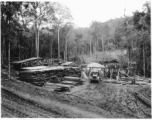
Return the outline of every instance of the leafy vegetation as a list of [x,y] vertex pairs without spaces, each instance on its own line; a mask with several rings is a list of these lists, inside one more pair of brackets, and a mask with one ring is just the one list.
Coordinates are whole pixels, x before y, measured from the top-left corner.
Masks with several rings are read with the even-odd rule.
[[127,58],[128,67],[130,62],[136,62],[136,74],[142,75],[146,77],[150,77],[151,71],[151,45],[150,41],[151,35],[151,7],[149,2],[144,4],[144,10],[141,12],[135,11],[133,16],[129,17],[126,16],[122,18],[112,19],[103,23],[102,22],[94,21],[91,24],[89,28],[75,28],[72,22],[72,16],[69,9],[65,6],[58,3],[48,2],[1,2],[1,49],[2,67],[6,65],[11,61],[23,59],[31,57],[37,56],[48,58],[57,58],[67,60],[83,55],[93,56],[97,53],[107,51],[111,51],[120,50],[122,51],[127,50],[127,56],[121,56],[122,61]]

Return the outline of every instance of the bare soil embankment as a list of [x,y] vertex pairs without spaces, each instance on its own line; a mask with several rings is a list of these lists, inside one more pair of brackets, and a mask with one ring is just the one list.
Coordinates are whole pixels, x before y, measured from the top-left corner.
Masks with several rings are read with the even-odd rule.
[[15,80],[2,80],[2,117],[21,117],[23,118],[30,117],[39,118],[37,117],[45,118],[49,117],[58,118],[111,118],[151,118],[151,107],[147,106],[134,96],[134,93],[137,92],[141,94],[149,100],[151,100],[151,86],[143,85],[145,86],[133,85],[126,85],[107,83],[103,83],[105,82],[90,84],[89,82],[85,82],[84,85],[79,86],[75,86],[70,92],[60,93],[53,92],[44,87],[37,87],[29,83],[25,83],[14,79]]
[[50,117],[54,117],[69,118],[67,117],[74,118],[100,118],[105,117],[109,115],[104,110],[100,109],[97,107],[92,105],[88,102],[84,100],[74,96],[70,95],[54,93],[49,91],[44,88],[36,87],[32,85],[18,81],[14,80],[10,81],[6,80],[7,81],[2,81],[2,117]]
[[83,87],[81,85],[81,90],[80,88],[76,90],[71,91],[71,94],[74,95],[81,97],[83,97],[83,99],[86,99],[95,105],[104,110],[108,112],[115,118],[151,118],[151,107],[146,105],[135,96],[135,92],[139,93],[146,98],[147,98],[148,101],[151,101],[151,86],[145,85],[139,86],[141,85],[123,85],[119,84],[107,83],[102,82],[98,84],[88,84],[87,86]]

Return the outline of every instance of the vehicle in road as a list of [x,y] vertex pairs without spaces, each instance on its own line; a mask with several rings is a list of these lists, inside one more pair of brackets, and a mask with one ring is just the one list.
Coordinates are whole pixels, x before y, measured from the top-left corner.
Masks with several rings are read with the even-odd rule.
[[93,69],[90,71],[89,78],[90,82],[100,82],[102,78],[102,75],[101,70],[97,69]]

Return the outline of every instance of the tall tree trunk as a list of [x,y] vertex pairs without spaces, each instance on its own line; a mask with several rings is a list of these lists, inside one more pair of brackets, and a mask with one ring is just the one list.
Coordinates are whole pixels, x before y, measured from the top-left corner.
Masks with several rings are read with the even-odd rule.
[[104,45],[103,34],[102,37],[102,51],[104,51]]
[[8,46],[8,68],[9,72],[8,70],[9,76],[9,80],[11,75],[10,72],[10,68],[11,70],[10,66],[11,68],[10,63],[10,19],[9,22],[9,33]]
[[95,42],[95,54],[97,50],[97,39]]
[[64,51],[63,54],[64,52],[63,58],[64,56],[64,62],[65,60],[65,49]]
[[59,33],[60,29],[58,25],[58,59],[60,59],[60,42]]
[[128,68],[130,65],[130,51],[129,42],[129,38],[128,40]]
[[10,78],[10,68],[11,70],[10,66],[11,68],[10,63],[10,41],[9,39],[8,46],[8,60],[9,66],[8,64],[9,72],[9,80]]
[[90,56],[92,56],[91,47],[91,38],[90,41]]
[[[50,45],[49,50],[50,58],[52,58],[52,40],[50,38]],[[49,39],[49,34],[48,37]]]
[[37,58],[37,48],[38,50],[37,46],[38,47],[37,34],[37,23],[35,21],[35,49],[36,47],[35,52]]
[[146,69],[145,64],[145,47],[143,42],[143,73],[145,78],[145,73]]
[[[2,51],[1,58],[2,56],[1,61],[2,67],[4,65],[5,53],[5,36],[3,36],[1,40],[2,40],[1,51],[2,49],[1,53]],[[0,37],[1,39],[1,35]]]
[[65,47],[65,61],[67,61],[67,38],[66,36]]
[[39,41],[39,27],[37,30],[37,57],[39,57],[39,46],[40,48]]
[[53,57],[52,52],[53,54],[53,48],[52,50],[53,42],[51,42],[51,59]]
[[77,56],[77,45],[75,48],[75,56]]
[[93,53],[96,53],[95,48],[96,47],[94,42],[93,47]]
[[18,44],[19,54],[18,52],[19,56],[19,61],[20,59],[20,41],[19,32],[18,35]]
[[36,58],[37,48],[37,37],[36,26],[35,27],[35,56]]
[[33,49],[32,48],[34,48],[33,41],[31,41],[31,51],[30,53],[32,54],[30,54],[32,58]]

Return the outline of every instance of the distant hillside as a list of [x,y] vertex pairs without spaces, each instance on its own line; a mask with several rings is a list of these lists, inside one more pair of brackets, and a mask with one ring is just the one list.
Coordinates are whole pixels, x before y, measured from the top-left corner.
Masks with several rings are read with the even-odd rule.
[[[119,50],[115,50],[117,51],[112,51],[98,52],[97,53],[92,55],[93,56],[87,55],[83,55],[79,57],[83,57],[83,58],[86,63],[97,62],[109,60],[116,59],[120,62],[121,62],[121,58],[123,58],[123,62],[125,62],[126,61],[127,63],[126,54],[126,50],[121,51]],[[124,60],[125,58],[125,61]]]

